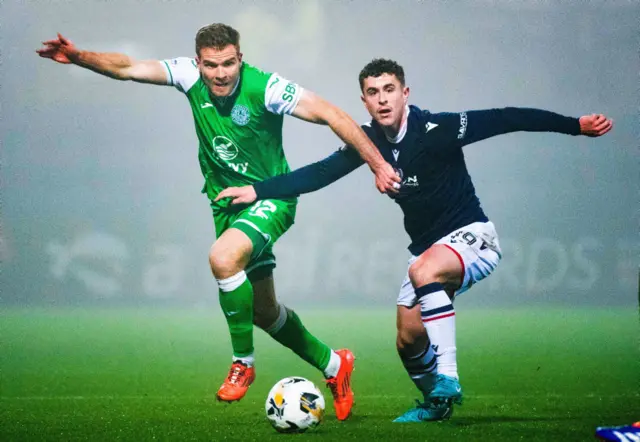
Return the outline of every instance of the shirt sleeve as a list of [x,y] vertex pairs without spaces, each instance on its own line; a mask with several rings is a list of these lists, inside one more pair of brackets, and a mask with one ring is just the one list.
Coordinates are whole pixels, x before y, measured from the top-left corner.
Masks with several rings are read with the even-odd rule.
[[456,113],[445,112],[432,114],[425,110],[422,115],[426,120],[425,125],[425,129],[430,136],[437,137],[437,144],[444,150],[459,150],[461,146],[461,139],[463,139],[466,133],[468,121],[466,112]]
[[322,160],[300,168],[292,172],[274,177],[254,184],[254,188],[258,199],[276,199],[291,198],[318,190],[325,187],[350,173],[364,163],[358,154],[353,148],[345,146],[328,157]]
[[200,76],[195,59],[186,57],[163,60],[161,62],[167,72],[167,77],[168,85],[173,86],[181,92],[185,93],[196,83]]
[[534,132],[553,132],[571,135],[580,135],[579,119],[565,116],[553,112],[539,109],[507,107],[507,108],[467,111],[459,113],[449,113],[431,114],[430,122],[443,125],[447,133],[447,137],[449,142],[460,147],[498,135],[521,131]]
[[269,79],[265,91],[265,107],[269,112],[280,115],[287,114],[291,115],[295,109],[302,94],[303,89],[300,85],[285,79],[276,73],[273,73]]

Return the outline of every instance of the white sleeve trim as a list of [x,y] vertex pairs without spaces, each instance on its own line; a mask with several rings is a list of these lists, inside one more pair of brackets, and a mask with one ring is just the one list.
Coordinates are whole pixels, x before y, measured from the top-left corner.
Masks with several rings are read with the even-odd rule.
[[291,115],[295,109],[303,92],[303,87],[282,77],[274,72],[269,79],[265,91],[265,107],[270,112],[279,115],[287,114]]
[[180,57],[174,59],[162,60],[162,63],[167,73],[167,84],[175,87],[182,92],[186,93],[198,80],[200,76],[199,71],[196,64],[195,59],[187,57]]

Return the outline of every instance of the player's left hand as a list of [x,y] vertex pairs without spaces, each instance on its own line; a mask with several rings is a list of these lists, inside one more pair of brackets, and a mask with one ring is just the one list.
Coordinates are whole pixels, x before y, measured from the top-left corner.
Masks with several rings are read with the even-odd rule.
[[72,42],[58,33],[57,38],[43,42],[43,47],[35,51],[41,58],[48,58],[62,64],[68,64],[72,63],[72,58],[77,55],[79,51]]
[[222,199],[227,198],[231,198],[231,205],[242,204],[249,204],[255,202],[257,198],[257,195],[253,186],[247,185],[248,186],[236,187],[230,187],[225,189],[219,193],[216,197],[214,201],[216,202]]
[[598,137],[604,135],[612,129],[613,125],[613,121],[602,114],[593,114],[589,115],[586,115],[579,118],[580,128],[581,134],[591,137]]
[[381,166],[377,167],[374,171],[376,178],[376,186],[380,193],[394,194],[398,193],[398,189],[400,188],[400,183],[401,179],[393,168],[389,163],[384,162]]

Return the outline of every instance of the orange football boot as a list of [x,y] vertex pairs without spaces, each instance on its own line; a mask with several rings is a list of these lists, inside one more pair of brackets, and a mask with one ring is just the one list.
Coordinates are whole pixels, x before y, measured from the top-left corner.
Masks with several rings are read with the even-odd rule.
[[351,388],[351,375],[354,369],[354,362],[355,358],[352,352],[347,349],[336,350],[341,360],[341,364],[337,375],[326,380],[327,387],[331,390],[334,400],[334,407],[337,419],[342,421],[347,419],[351,414],[351,410],[354,403],[354,394]]
[[245,364],[239,361],[237,361],[232,364],[228,375],[224,382],[217,392],[217,400],[228,402],[238,401],[244,397],[249,387],[254,381],[256,376],[254,367],[249,367]]

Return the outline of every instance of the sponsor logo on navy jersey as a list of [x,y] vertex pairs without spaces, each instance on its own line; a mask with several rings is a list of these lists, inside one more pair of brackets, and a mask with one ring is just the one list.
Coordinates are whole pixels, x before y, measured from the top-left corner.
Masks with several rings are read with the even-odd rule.
[[463,139],[465,135],[467,127],[467,113],[465,112],[461,112],[460,115],[460,125],[457,138],[459,139]]
[[413,176],[409,177],[408,177],[401,183],[403,186],[412,187],[418,187],[419,185],[419,183],[416,175]]

